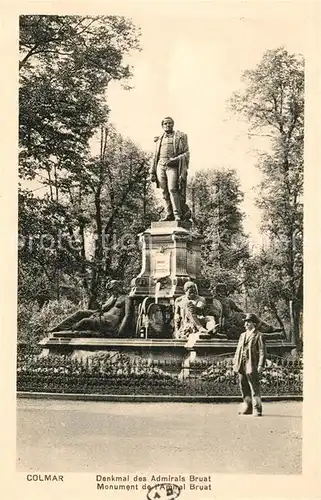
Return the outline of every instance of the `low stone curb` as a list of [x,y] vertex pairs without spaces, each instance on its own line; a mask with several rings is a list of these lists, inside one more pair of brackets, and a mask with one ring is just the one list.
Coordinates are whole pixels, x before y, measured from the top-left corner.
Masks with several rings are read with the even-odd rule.
[[[19,392],[17,394],[17,398],[62,400],[79,401],[103,401],[110,402],[114,401],[119,402],[143,403],[150,402],[182,402],[186,403],[190,402],[213,403],[219,403],[240,402],[242,398],[239,396],[206,396],[152,395],[125,395],[103,394],[83,394],[61,393],[28,392]],[[303,395],[281,395],[279,396],[262,396],[262,400],[266,402],[281,401],[303,401]]]

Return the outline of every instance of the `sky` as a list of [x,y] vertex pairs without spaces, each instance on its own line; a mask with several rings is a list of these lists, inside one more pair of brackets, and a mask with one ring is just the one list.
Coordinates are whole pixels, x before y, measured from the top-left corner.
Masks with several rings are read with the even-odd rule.
[[[161,121],[164,116],[172,116],[175,121],[175,128],[188,134],[191,157],[189,169],[189,176],[201,169],[232,168],[237,171],[245,197],[241,208],[245,214],[244,229],[250,235],[253,245],[262,245],[262,235],[259,229],[261,214],[254,204],[261,175],[256,166],[256,150],[269,150],[269,138],[248,137],[249,125],[228,109],[228,102],[234,92],[240,90],[244,84],[241,79],[243,73],[259,64],[265,51],[283,46],[291,53],[309,54],[314,40],[314,31],[311,27],[312,2],[280,1],[266,1],[200,0],[120,1],[115,4],[106,3],[104,8],[90,7],[91,12],[85,11],[77,14],[123,15],[131,19],[141,30],[141,51],[132,53],[126,60],[133,68],[133,77],[129,82],[132,90],[126,90],[121,82],[111,82],[106,93],[107,102],[110,108],[110,120],[123,135],[129,138],[146,151],[154,151],[154,137],[162,133]],[[95,154],[98,146],[94,141],[92,145]]]
[[[110,119],[121,133],[129,137],[145,150],[153,150],[153,137],[161,133],[161,119],[165,116],[172,116],[175,121],[175,128],[188,134],[191,157],[189,176],[202,168],[236,168],[245,197],[242,208],[246,214],[244,222],[245,229],[256,242],[260,241],[259,223],[260,215],[254,205],[255,194],[253,189],[261,179],[259,171],[255,166],[255,150],[269,148],[268,139],[248,137],[248,125],[228,110],[227,102],[234,92],[242,88],[241,76],[245,70],[254,68],[260,61],[265,51],[283,46],[291,52],[305,54],[307,49],[309,26],[304,20],[303,4],[279,2],[268,2],[264,4],[268,8],[258,10],[253,4],[247,4],[247,8],[228,8],[222,9],[222,2],[186,2],[183,6],[182,2],[165,3],[157,9],[144,9],[132,13],[124,11],[142,31],[141,43],[142,51],[131,56],[129,62],[133,66],[134,76],[130,82],[133,88],[127,91],[117,82],[111,84],[108,90],[108,103],[111,109]],[[225,5],[233,6],[232,1]]]

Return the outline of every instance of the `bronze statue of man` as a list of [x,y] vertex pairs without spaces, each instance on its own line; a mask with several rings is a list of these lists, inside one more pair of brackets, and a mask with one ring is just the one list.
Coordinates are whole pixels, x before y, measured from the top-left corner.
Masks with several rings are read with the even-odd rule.
[[179,131],[174,131],[174,120],[170,117],[166,117],[161,122],[164,133],[159,137],[155,138],[156,145],[151,170],[151,180],[156,183],[157,187],[161,188],[163,196],[165,202],[166,214],[163,220],[168,221],[174,220],[178,221],[183,220],[189,220],[191,216],[190,210],[186,204],[186,190],[187,174],[190,156],[187,135]]

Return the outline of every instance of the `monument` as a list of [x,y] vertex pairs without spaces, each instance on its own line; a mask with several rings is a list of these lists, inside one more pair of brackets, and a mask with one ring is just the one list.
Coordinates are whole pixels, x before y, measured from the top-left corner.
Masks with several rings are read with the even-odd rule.
[[209,305],[212,301],[212,294],[210,290],[210,282],[201,275],[201,239],[198,235],[194,235],[191,230],[191,223],[179,221],[152,222],[151,227],[139,236],[142,254],[142,268],[138,276],[132,280],[130,295],[134,302],[134,308],[137,315],[141,313],[142,309],[141,305],[144,300],[149,300],[150,304],[154,303],[159,309],[163,311],[164,317],[169,314],[173,321],[174,315],[175,300],[180,296],[184,295],[184,285],[191,280],[197,287],[198,292]]
[[[111,295],[109,299],[98,311],[79,311],[62,322],[50,332],[50,336],[40,342],[46,355],[50,352],[86,352],[96,350],[119,351],[142,357],[164,359],[173,357],[184,362],[198,356],[210,359],[214,356],[235,351],[238,337],[243,329],[245,313],[227,296],[225,284],[217,284],[215,299],[211,291],[211,283],[201,274],[201,236],[192,229],[191,212],[186,202],[186,187],[190,155],[187,134],[174,130],[174,121],[170,116],[162,119],[163,134],[155,139],[155,151],[151,168],[151,179],[161,189],[165,207],[165,214],[162,220],[154,222],[139,235],[139,243],[141,250],[141,272],[132,279],[129,295],[125,294],[120,283],[115,280],[109,291]],[[286,344],[284,332],[265,324],[265,332],[278,332],[274,338],[280,349]]]
[[[152,223],[151,227],[140,235],[140,241],[142,253],[142,268],[140,274],[133,280],[130,295],[134,300],[136,313],[138,317],[137,329],[136,333],[143,335],[146,327],[146,302],[149,308],[158,309],[159,317],[163,316],[165,325],[168,317],[173,324],[174,316],[175,300],[180,296],[184,295],[184,287],[186,283],[192,280],[197,288],[198,294],[202,296],[209,305],[212,301],[212,295],[210,289],[210,284],[201,274],[201,238],[192,232],[191,213],[186,203],[186,190],[188,169],[190,157],[187,134],[174,130],[174,120],[170,117],[165,117],[162,121],[163,134],[155,139],[155,149],[151,169],[151,180],[161,189],[165,207],[165,216],[161,221]],[[157,331],[149,320],[150,334],[157,335]],[[143,322],[141,315],[145,317]]]

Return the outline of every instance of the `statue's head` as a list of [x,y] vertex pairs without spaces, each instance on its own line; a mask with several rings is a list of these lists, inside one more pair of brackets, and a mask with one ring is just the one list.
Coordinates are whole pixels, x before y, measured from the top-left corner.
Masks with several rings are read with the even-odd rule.
[[163,128],[165,132],[173,132],[174,122],[173,118],[169,117],[164,117],[161,123],[162,127]]
[[227,294],[227,286],[225,284],[221,283],[220,283],[216,285],[215,290],[216,295],[221,296],[226,296]]
[[197,289],[197,285],[193,282],[191,281],[187,281],[184,285],[184,290],[185,294],[188,298],[192,298],[196,296],[198,291]]
[[112,293],[121,292],[123,288],[122,285],[122,283],[118,280],[111,280],[107,285],[107,290]]

